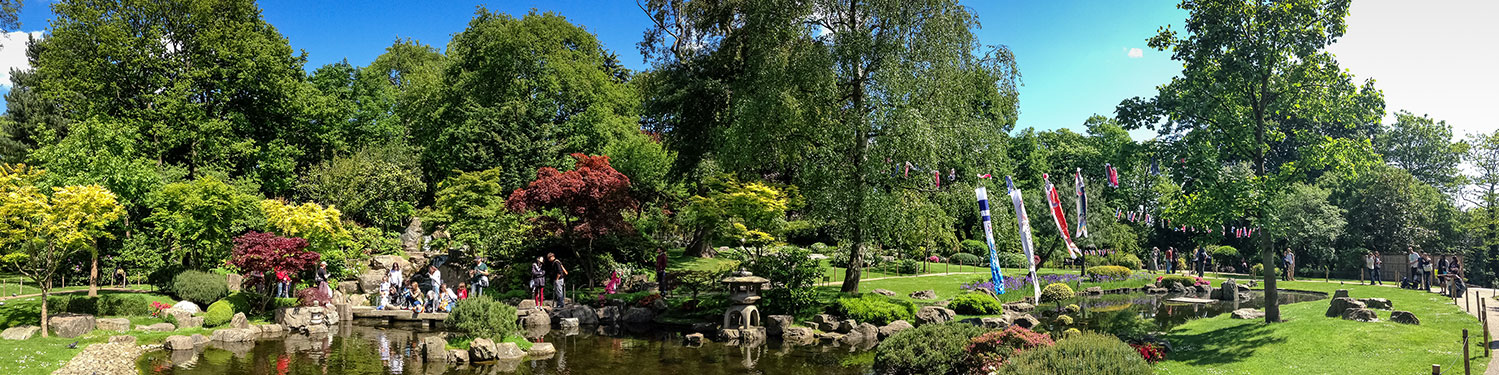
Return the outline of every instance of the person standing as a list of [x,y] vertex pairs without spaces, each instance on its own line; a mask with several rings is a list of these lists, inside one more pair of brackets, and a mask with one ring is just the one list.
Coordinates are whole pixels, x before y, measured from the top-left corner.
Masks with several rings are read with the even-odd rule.
[[1151,254],[1151,266],[1150,271],[1153,273],[1159,272],[1159,267],[1160,249],[1157,247],[1153,247]]
[[547,265],[546,269],[547,279],[551,281],[551,286],[555,289],[556,307],[561,307],[565,306],[565,300],[564,280],[568,273],[565,267],[559,259],[557,259],[554,253],[548,253],[546,257],[547,261]]
[[542,307],[544,300],[544,292],[547,274],[546,270],[544,257],[538,257],[531,267],[531,273],[530,288],[537,310]]
[[320,262],[319,268],[314,272],[314,281],[323,292],[330,297],[332,296],[331,289],[329,286],[329,274],[326,261]]
[[479,296],[483,294],[483,289],[489,286],[490,267],[485,262],[484,258],[478,257],[475,261],[475,267],[470,272],[471,278],[468,290],[467,295]]
[[1175,251],[1174,247],[1168,247],[1166,254],[1166,270],[1167,274],[1175,272]]
[[1375,256],[1372,252],[1365,255],[1364,260],[1364,268],[1363,270],[1368,280],[1369,285],[1374,285],[1376,277],[1375,274]]
[[1422,277],[1424,289],[1425,291],[1430,292],[1434,271],[1434,264],[1429,256],[1423,256],[1422,265]]
[[666,290],[665,282],[666,278],[665,272],[668,260],[668,256],[664,248],[658,247],[656,258],[656,280],[659,290]]
[[1407,266],[1409,271],[1409,277],[1412,282],[1418,280],[1420,270],[1419,265],[1420,257],[1414,249],[1413,247],[1408,246],[1407,260],[1408,260]]
[[1383,262],[1381,253],[1377,251],[1373,251],[1373,269],[1374,267],[1373,276],[1373,280],[1379,284],[1377,285],[1382,285],[1382,266]]
[[390,282],[389,275],[384,275],[379,286],[379,297],[377,306],[374,308],[377,310],[385,310],[390,303],[391,284]]
[[434,304],[434,306],[430,306],[429,310],[435,310],[436,306],[436,302],[442,291],[442,279],[440,270],[435,266],[429,265],[429,272],[428,276],[430,279],[432,284],[431,289],[428,295],[428,301]]
[[1204,276],[1205,270],[1207,266],[1207,255],[1206,251],[1203,247],[1199,246],[1196,249],[1194,256],[1195,260],[1195,266],[1197,275],[1199,278]]
[[1439,276],[1448,274],[1449,262],[1446,255],[1442,255],[1437,264],[1436,273]]
[[393,263],[390,268],[388,273],[388,277],[392,285],[398,286],[397,290],[401,286],[405,285],[403,282],[403,274],[399,264]]
[[1290,248],[1287,248],[1285,252],[1283,260],[1285,264],[1285,281],[1295,281],[1294,275],[1295,269],[1295,258],[1294,254]]

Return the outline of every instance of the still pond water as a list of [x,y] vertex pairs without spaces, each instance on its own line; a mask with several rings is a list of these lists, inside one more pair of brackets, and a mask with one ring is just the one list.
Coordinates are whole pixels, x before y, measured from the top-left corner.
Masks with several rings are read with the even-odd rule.
[[[464,375],[475,374],[613,374],[624,375],[671,374],[711,375],[720,374],[794,374],[861,375],[870,373],[872,351],[844,347],[783,345],[775,339],[755,347],[740,347],[708,342],[697,348],[683,345],[683,333],[667,329],[647,327],[591,327],[569,331],[529,331],[527,335],[556,345],[557,353],[551,357],[506,364],[477,366],[450,366],[442,362],[425,362],[420,357],[420,339],[440,332],[408,327],[367,327],[357,324],[343,327],[338,334],[316,339],[298,335],[237,345],[214,343],[198,351],[157,351],[145,354],[139,362],[142,374],[175,375],[278,375],[309,374],[336,375],[430,374]],[[1142,331],[1164,331],[1193,319],[1219,315],[1240,308],[1261,308],[1264,304],[1262,292],[1253,291],[1249,300],[1198,305],[1167,302],[1170,297],[1137,293],[1082,297],[1072,302],[1083,308],[1074,327],[1122,334]],[[1311,301],[1326,298],[1323,294],[1281,292],[1281,304]],[[1042,330],[1061,328],[1050,325],[1059,308],[1056,304],[1043,304],[1036,315],[1043,321]]]

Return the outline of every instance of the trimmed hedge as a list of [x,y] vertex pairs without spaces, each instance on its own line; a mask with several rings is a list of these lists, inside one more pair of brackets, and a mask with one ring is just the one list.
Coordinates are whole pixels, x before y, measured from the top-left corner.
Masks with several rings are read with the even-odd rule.
[[200,271],[191,270],[180,273],[172,279],[172,292],[180,298],[201,305],[207,305],[220,299],[227,295],[228,291],[224,276]]
[[898,320],[914,320],[915,307],[911,302],[892,298],[872,293],[868,293],[855,297],[840,297],[833,307],[835,309],[834,314],[861,322],[882,326]]
[[144,295],[135,294],[104,294],[99,297],[96,303],[97,310],[100,315],[113,316],[147,316],[151,314],[151,308]]
[[888,338],[876,347],[874,359],[874,372],[878,374],[930,374],[937,375],[969,373],[970,361],[966,350],[973,338],[989,331],[984,328],[964,323],[949,322],[942,324],[928,324],[902,331]]
[[1133,273],[1131,269],[1122,266],[1106,265],[1100,266],[1090,267],[1086,269],[1085,274],[1086,275],[1094,279],[1093,281],[1100,281],[1100,279],[1105,278],[1116,280],[1127,278]]
[[1009,363],[999,368],[999,374],[1032,375],[1109,374],[1120,375],[1142,375],[1153,374],[1154,370],[1142,357],[1139,352],[1114,336],[1090,332],[1079,332],[1069,329],[1062,340],[1051,346],[1037,348],[1012,357]]
[[972,266],[981,264],[983,261],[977,255],[966,253],[957,253],[948,258],[949,263],[953,263],[963,265],[968,265]]
[[516,316],[516,307],[496,301],[486,296],[476,296],[458,302],[444,323],[476,337],[482,337],[497,340],[503,340],[506,336],[514,334],[520,331]]
[[232,303],[225,300],[220,300],[211,304],[207,309],[204,316],[204,326],[209,327],[217,327],[229,323],[235,313]]
[[1053,283],[1045,286],[1040,297],[1040,301],[1045,302],[1052,302],[1070,299],[1074,297],[1075,293],[1070,286],[1064,283]]
[[958,296],[949,303],[948,307],[960,314],[969,315],[983,315],[996,314],[1002,312],[1002,304],[994,298],[984,293],[967,293]]

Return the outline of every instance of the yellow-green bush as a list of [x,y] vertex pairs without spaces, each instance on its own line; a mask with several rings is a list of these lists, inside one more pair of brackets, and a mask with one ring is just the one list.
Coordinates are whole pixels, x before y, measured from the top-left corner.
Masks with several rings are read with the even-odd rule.
[[1114,336],[1090,332],[1075,332],[1069,328],[1062,339],[1052,346],[1033,349],[1011,358],[1010,363],[1000,368],[999,374],[1032,375],[1094,374],[1139,375],[1153,374],[1154,370],[1135,349]]
[[1043,302],[1051,302],[1060,301],[1073,298],[1076,294],[1071,287],[1064,283],[1052,283],[1044,287],[1041,294],[1040,299]]
[[219,300],[210,305],[206,311],[204,317],[204,326],[209,327],[214,327],[226,324],[231,320],[235,312],[232,304],[225,300]]
[[966,293],[955,298],[949,303],[948,307],[960,314],[971,315],[983,315],[996,314],[1002,312],[1003,308],[1001,303],[994,298],[984,293]]
[[1131,269],[1123,266],[1109,265],[1090,267],[1086,269],[1085,274],[1093,279],[1093,281],[1106,281],[1119,280],[1127,278],[1132,274]]

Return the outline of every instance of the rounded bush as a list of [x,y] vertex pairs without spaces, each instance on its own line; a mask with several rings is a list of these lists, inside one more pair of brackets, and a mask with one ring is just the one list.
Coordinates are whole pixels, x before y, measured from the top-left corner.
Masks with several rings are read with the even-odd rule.
[[948,307],[960,314],[971,315],[983,315],[996,314],[1002,312],[1002,304],[994,298],[986,294],[980,293],[967,293],[958,296],[949,303]]
[[896,274],[915,274],[919,272],[921,264],[916,261],[908,259],[901,259],[903,260],[896,261],[894,269]]
[[971,254],[976,256],[985,255],[988,253],[988,247],[983,241],[970,239],[971,240],[963,240],[960,244],[963,253]]
[[1079,334],[1082,332],[1079,329],[1075,328],[1068,328],[1067,330],[1063,331],[1063,335],[1064,337]]
[[1075,293],[1071,287],[1064,283],[1054,283],[1046,285],[1043,289],[1039,300],[1045,302],[1052,302],[1070,299],[1074,297]]
[[1142,375],[1151,374],[1155,372],[1136,350],[1114,336],[1090,332],[1080,332],[1072,333],[1070,328],[1062,339],[1052,346],[1039,348],[1025,352],[1011,358],[1010,363],[1000,368],[998,374],[1053,375],[1090,374]]
[[1069,304],[1063,308],[1063,311],[1070,314],[1075,314],[1081,311],[1080,306],[1076,304]]
[[515,317],[517,313],[515,307],[494,300],[487,296],[476,296],[458,302],[444,323],[476,337],[481,337],[499,340],[509,335],[519,332],[520,328]]
[[986,332],[984,328],[968,324],[951,322],[942,324],[928,324],[902,331],[888,338],[876,347],[874,362],[875,373],[884,374],[911,374],[916,375],[929,374],[936,375],[968,373],[968,355],[965,351],[973,338]]
[[1059,325],[1065,326],[1069,326],[1075,323],[1074,319],[1068,315],[1060,315],[1055,318],[1054,322]]
[[190,301],[200,305],[206,305],[224,297],[228,292],[224,276],[200,271],[190,270],[181,273],[173,278],[172,291],[181,299]]
[[836,315],[862,322],[883,326],[897,320],[910,320],[914,319],[915,307],[911,302],[890,298],[876,294],[870,293],[855,297],[841,297],[834,306]]
[[1030,262],[1024,254],[1016,253],[997,253],[997,259],[1001,266],[1001,267],[1012,268],[1028,268]]
[[962,265],[978,265],[983,262],[977,255],[966,253],[957,253],[949,257],[949,263],[954,263]]
[[205,312],[203,324],[208,327],[214,327],[223,325],[229,323],[235,313],[232,303],[225,300],[220,300],[211,304]]
[[150,315],[151,309],[146,299],[143,295],[135,294],[105,294],[100,296],[96,302],[97,311],[100,315],[115,316],[145,316]]
[[1126,279],[1132,274],[1132,270],[1123,266],[1109,265],[1090,267],[1086,269],[1085,274],[1093,279],[1093,281],[1105,281]]
[[1169,287],[1174,284],[1180,285],[1183,287],[1191,287],[1197,284],[1198,280],[1195,276],[1173,275],[1166,275],[1158,278],[1158,286],[1163,287]]

